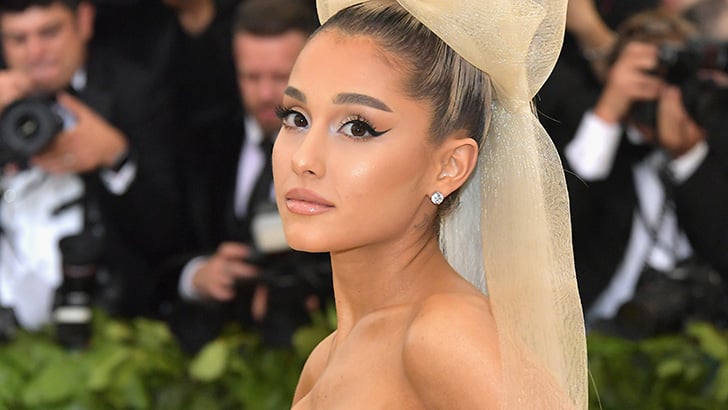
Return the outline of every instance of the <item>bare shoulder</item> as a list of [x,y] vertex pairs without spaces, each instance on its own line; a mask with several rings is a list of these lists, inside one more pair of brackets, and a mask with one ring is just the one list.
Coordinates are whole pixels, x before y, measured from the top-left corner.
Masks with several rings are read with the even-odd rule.
[[497,331],[487,298],[479,293],[455,292],[433,295],[419,305],[409,326],[404,346],[403,359],[404,370],[414,390],[427,408],[497,408],[501,398],[501,367]]
[[298,381],[294,396],[293,405],[306,395],[311,390],[326,366],[333,339],[336,332],[334,331],[317,345],[307,359]]

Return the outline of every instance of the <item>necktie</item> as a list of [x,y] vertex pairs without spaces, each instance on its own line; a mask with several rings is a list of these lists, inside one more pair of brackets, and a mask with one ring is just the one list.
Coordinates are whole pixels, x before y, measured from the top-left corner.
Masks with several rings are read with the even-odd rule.
[[272,170],[272,158],[273,138],[269,136],[264,136],[259,147],[264,156],[264,163],[260,170],[248,202],[247,210],[248,220],[254,217],[256,209],[260,206],[270,202],[269,198],[270,188],[273,179]]

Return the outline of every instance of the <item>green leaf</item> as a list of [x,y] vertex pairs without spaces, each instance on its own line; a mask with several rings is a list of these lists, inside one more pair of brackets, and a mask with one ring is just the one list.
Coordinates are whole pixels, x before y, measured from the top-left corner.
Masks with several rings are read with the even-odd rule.
[[181,381],[171,380],[155,392],[155,410],[178,410],[186,407],[185,404],[189,397],[193,392]]
[[119,391],[123,394],[124,406],[119,406],[120,408],[129,409],[150,409],[150,400],[142,379],[140,375],[133,366],[123,366],[117,379]]
[[688,328],[686,332],[697,339],[702,349],[710,356],[718,360],[728,360],[728,341],[725,337],[721,336],[715,328],[709,324],[705,323],[693,323]]
[[91,370],[87,385],[91,390],[99,390],[106,389],[109,385],[112,379],[112,374],[119,364],[128,359],[129,355],[128,351],[122,347],[112,345],[99,352],[94,358],[95,359],[93,368]]
[[713,395],[719,402],[724,403],[728,403],[728,363],[723,363],[720,367],[716,375],[714,382],[714,390]]
[[126,341],[132,339],[133,335],[133,331],[131,327],[126,323],[118,321],[110,321],[106,323],[103,329],[103,336],[109,340],[119,342]]
[[137,341],[138,345],[146,349],[155,351],[164,349],[173,343],[174,339],[167,326],[162,322],[141,318],[137,318],[132,322],[136,331]]
[[207,344],[198,354],[193,360],[190,365],[189,370],[190,375],[193,379],[205,382],[210,382],[220,378],[225,370],[229,354],[228,348],[224,340],[218,339]]
[[8,363],[4,363],[3,360],[0,360],[0,408],[1,410],[6,403],[14,403],[20,395],[22,390],[25,385],[25,381],[20,371],[19,371]]
[[189,407],[189,410],[219,410],[220,407],[215,399],[205,395],[197,395],[192,401]]
[[70,399],[82,379],[77,367],[72,361],[67,358],[49,362],[29,383],[23,392],[23,403],[31,407],[55,403]]

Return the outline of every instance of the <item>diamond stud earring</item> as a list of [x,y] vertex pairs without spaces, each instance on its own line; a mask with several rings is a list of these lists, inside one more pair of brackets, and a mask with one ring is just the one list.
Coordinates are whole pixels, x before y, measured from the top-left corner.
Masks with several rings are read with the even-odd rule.
[[430,198],[432,203],[436,205],[440,205],[443,201],[444,200],[444,196],[441,192],[437,191],[435,192],[434,192]]

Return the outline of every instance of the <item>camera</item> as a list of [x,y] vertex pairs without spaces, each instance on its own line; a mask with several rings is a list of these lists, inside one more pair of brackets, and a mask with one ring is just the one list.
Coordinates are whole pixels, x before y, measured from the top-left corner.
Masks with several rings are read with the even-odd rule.
[[56,339],[63,346],[70,349],[80,349],[86,347],[91,337],[92,309],[96,284],[97,267],[102,251],[102,245],[97,236],[88,231],[82,231],[81,233],[63,237],[58,244],[61,252],[63,281],[56,290],[53,303],[52,316]]
[[251,223],[251,230],[253,241],[253,253],[247,257],[247,262],[259,267],[261,271],[260,281],[270,286],[280,288],[288,288],[305,287],[313,289],[319,289],[323,287],[330,281],[331,273],[330,261],[327,254],[301,252],[291,249],[286,242],[282,221],[275,205],[271,203],[264,203],[257,207],[256,212]]
[[728,73],[728,42],[724,43],[699,39],[695,39],[681,45],[666,43],[659,46],[658,63],[655,73],[670,83],[677,85],[683,84],[695,77],[699,70],[718,70]]
[[689,259],[682,262],[672,270],[664,272],[649,268],[645,269],[641,276],[632,299],[621,306],[613,320],[613,330],[620,336],[632,339],[640,339],[662,334],[679,332],[690,321],[707,321],[720,328],[728,328],[728,306],[725,302],[728,295],[728,289],[719,273],[707,264],[696,259]]
[[258,206],[250,224],[253,252],[246,257],[246,262],[258,267],[260,273],[256,278],[238,281],[235,286],[237,295],[241,296],[236,302],[235,310],[242,312],[250,311],[250,300],[258,285],[265,285],[268,291],[268,297],[265,317],[263,321],[254,325],[259,331],[264,344],[273,347],[289,346],[295,329],[310,322],[310,315],[306,308],[306,301],[314,295],[321,299],[325,299],[333,293],[331,262],[328,253],[312,253],[297,251],[290,248],[286,241],[281,218],[274,204],[264,203]]
[[[700,39],[694,39],[684,44],[662,43],[658,49],[658,60],[657,67],[649,73],[659,77],[669,83],[680,87],[682,93],[684,106],[692,119],[698,124],[709,129],[709,122],[728,110],[728,88],[722,87],[709,78],[701,75],[701,71],[710,70],[728,73],[728,42],[719,42]],[[656,101],[634,103],[629,117],[634,121],[654,128],[656,124]]]
[[54,96],[43,94],[28,97],[14,101],[6,107],[0,116],[0,165],[12,162],[24,164],[32,157],[47,147],[64,128],[68,123],[71,117],[68,111],[58,104]]

